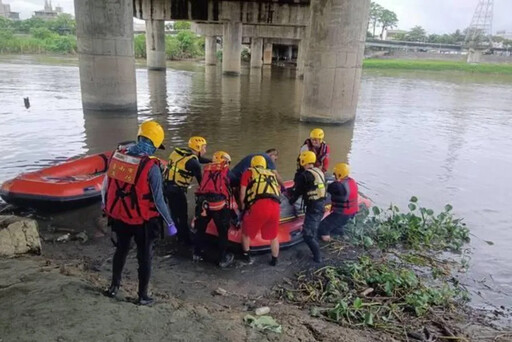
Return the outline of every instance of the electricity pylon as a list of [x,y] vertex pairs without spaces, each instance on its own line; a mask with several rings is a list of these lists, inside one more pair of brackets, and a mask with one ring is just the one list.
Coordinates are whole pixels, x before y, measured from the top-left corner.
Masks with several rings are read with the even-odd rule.
[[478,0],[478,4],[473,16],[471,23],[467,31],[465,40],[465,44],[468,45],[475,46],[490,45],[492,41],[492,30],[493,16],[494,0]]

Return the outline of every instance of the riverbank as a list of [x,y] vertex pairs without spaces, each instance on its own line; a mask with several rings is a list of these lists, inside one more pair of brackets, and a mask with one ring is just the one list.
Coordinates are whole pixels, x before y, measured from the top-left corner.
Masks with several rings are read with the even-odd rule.
[[[398,276],[388,270],[377,275],[373,267],[383,260],[381,256],[375,257],[372,264],[353,266],[372,244],[370,235],[381,248],[392,246],[391,232],[385,228],[375,231],[364,221],[365,232],[349,227],[347,241],[338,240],[322,246],[325,258],[323,265],[313,263],[308,249],[303,245],[282,251],[277,267],[268,266],[268,255],[255,256],[255,263],[249,266],[237,261],[233,267],[221,270],[213,265],[214,249],[206,255],[206,262],[192,263],[189,249],[179,245],[171,238],[158,242],[150,289],[157,303],[149,308],[134,305],[137,287],[137,262],[133,251],[128,258],[119,299],[108,299],[102,293],[109,283],[113,250],[105,224],[96,207],[92,212],[96,229],[82,233],[89,238],[69,239],[77,231],[72,227],[65,227],[53,218],[25,212],[20,214],[31,216],[38,220],[43,244],[43,256],[28,256],[15,259],[0,259],[0,297],[10,299],[0,301],[0,330],[5,341],[38,339],[64,341],[94,341],[102,340],[117,341],[135,340],[160,341],[173,335],[173,341],[331,341],[344,342],[441,341],[448,340],[510,342],[511,331],[495,327],[492,320],[456,302],[445,293],[434,303],[427,297],[437,290],[432,282],[422,290],[415,286],[421,284],[417,261],[411,261],[411,254],[404,254],[414,266]],[[442,220],[436,227],[447,227],[447,221],[452,227],[450,233],[442,238],[425,241],[425,248],[458,248],[457,242],[466,241],[465,228],[451,220],[450,209],[440,214]],[[339,271],[346,267],[352,269],[351,281],[361,284],[363,272],[370,272],[368,277],[380,277],[386,282],[367,290],[341,311],[349,293]],[[281,328],[266,331],[249,326],[245,320],[259,307],[270,307],[269,314]],[[407,312],[406,303],[399,304],[401,289],[409,288],[416,302],[413,312],[425,308],[434,312],[436,318]],[[407,241],[401,235],[395,238],[405,244],[416,243],[419,236],[412,233]],[[445,281],[441,274],[449,271],[444,267],[438,270],[438,280]],[[385,305],[392,309],[395,316],[386,317]],[[418,222],[403,214],[400,219]],[[341,316],[332,316],[329,306]],[[393,294],[385,297],[389,286]],[[441,231],[428,231],[427,236]],[[360,219],[365,221],[366,212]],[[433,218],[429,210],[426,215]]]
[[385,59],[366,59],[363,63],[363,69],[403,70],[439,71],[453,71],[488,74],[501,74],[512,75],[512,63],[508,64],[491,64],[487,63],[475,64],[469,64],[463,61],[448,61],[426,60]]

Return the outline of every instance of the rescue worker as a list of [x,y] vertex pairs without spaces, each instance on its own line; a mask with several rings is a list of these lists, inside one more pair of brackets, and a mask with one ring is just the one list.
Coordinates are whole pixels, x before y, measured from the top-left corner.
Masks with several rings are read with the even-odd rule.
[[228,244],[228,232],[231,220],[231,211],[232,195],[229,178],[229,167],[231,160],[230,155],[223,151],[216,151],[213,156],[213,162],[204,166],[203,176],[199,187],[196,193],[196,219],[195,223],[196,233],[196,238],[193,257],[194,262],[202,260],[205,242],[205,233],[209,222],[213,219],[217,229],[218,235],[218,245],[219,249],[218,258],[218,265],[223,268],[228,267],[234,261],[234,254],[227,252]]
[[327,191],[331,196],[331,213],[321,221],[319,228],[319,235],[322,241],[327,242],[331,239],[330,235],[333,233],[337,233],[341,235],[343,232],[343,228],[349,219],[353,218],[359,209],[358,204],[358,186],[355,180],[349,177],[350,170],[349,165],[342,163],[335,164],[334,171],[335,181],[328,185]]
[[328,144],[324,140],[325,135],[323,130],[319,128],[314,128],[310,133],[310,137],[306,140],[301,148],[299,153],[302,153],[306,151],[311,151],[315,153],[316,157],[316,161],[314,166],[319,168],[325,173],[327,172],[329,164],[329,160],[330,148]]
[[270,240],[272,258],[270,262],[270,266],[276,266],[279,253],[279,242],[277,238],[280,218],[280,190],[276,175],[267,166],[265,158],[259,154],[251,158],[251,167],[243,173],[240,185],[240,198],[241,208],[244,212],[242,223],[242,242],[243,260],[250,265],[252,261],[250,254],[250,241],[255,238],[258,232],[261,232],[261,237],[265,240]]
[[276,167],[276,163],[278,159],[278,151],[276,148],[272,148],[265,151],[265,153],[256,153],[250,154],[245,157],[238,162],[232,169],[230,175],[231,187],[239,187],[242,175],[245,171],[251,167],[251,161],[254,156],[261,156],[265,159],[268,170],[269,169],[274,173],[278,182],[281,187],[284,187],[284,182],[282,178],[277,171]]
[[294,180],[294,187],[291,189],[289,201],[290,205],[293,205],[301,195],[305,206],[305,217],[303,225],[303,232],[304,240],[312,252],[314,261],[318,263],[322,261],[319,244],[317,238],[318,226],[323,217],[326,195],[326,185],[324,173],[319,168],[314,166],[316,161],[316,155],[310,151],[305,151],[300,154],[299,161],[302,171],[297,173]]
[[102,197],[104,211],[112,222],[112,231],[116,238],[116,250],[113,258],[112,281],[110,287],[103,293],[110,297],[115,297],[120,287],[122,272],[130,247],[132,237],[137,245],[138,273],[138,304],[147,305],[152,303],[153,299],[148,296],[148,288],[151,272],[151,266],[154,240],[160,235],[161,221],[162,217],[171,235],[177,232],[164,200],[162,188],[162,178],[159,159],[152,156],[158,148],[163,149],[164,132],[162,128],[157,122],[149,120],[142,123],[139,128],[137,143],[126,145],[115,151],[109,162],[107,173],[103,184]]
[[212,160],[202,157],[206,152],[207,141],[202,137],[194,136],[188,140],[188,148],[175,148],[169,157],[169,161],[167,169],[165,173],[165,192],[173,220],[176,224],[178,231],[178,241],[187,244],[191,243],[188,216],[188,209],[186,193],[194,177],[200,185],[202,179],[201,170],[201,164],[209,163]]

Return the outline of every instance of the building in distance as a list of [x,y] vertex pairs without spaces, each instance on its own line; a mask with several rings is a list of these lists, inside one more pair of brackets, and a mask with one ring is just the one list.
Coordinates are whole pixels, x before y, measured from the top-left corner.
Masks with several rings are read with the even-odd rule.
[[40,18],[44,20],[48,20],[55,19],[59,14],[63,13],[62,7],[58,6],[56,6],[53,10],[52,2],[47,0],[45,0],[44,10],[35,11],[33,17],[36,18]]
[[0,17],[3,17],[14,20],[18,20],[20,19],[19,14],[19,12],[12,12],[10,6],[10,4],[4,4],[3,5],[2,0],[0,0]]

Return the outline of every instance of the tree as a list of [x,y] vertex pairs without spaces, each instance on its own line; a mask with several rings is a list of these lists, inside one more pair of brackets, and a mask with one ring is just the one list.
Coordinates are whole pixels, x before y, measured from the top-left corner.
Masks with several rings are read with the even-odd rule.
[[47,21],[47,25],[48,29],[61,35],[71,34],[75,34],[75,30],[76,22],[70,14],[62,13],[55,19]]
[[379,23],[381,24],[382,28],[380,36],[382,40],[383,36],[383,35],[386,29],[396,27],[398,20],[396,13],[392,11],[385,9],[383,9],[379,19]]
[[191,26],[191,23],[186,21],[178,21],[174,23],[174,30],[180,31],[183,30],[190,30]]
[[420,26],[415,26],[408,32],[407,37],[406,37],[408,41],[423,42],[427,39],[427,35],[425,30]]
[[463,43],[465,39],[465,34],[458,29],[450,36],[452,36],[454,43]]
[[370,8],[369,25],[369,27],[371,23],[372,29],[373,37],[375,37],[375,34],[377,23],[381,22],[380,21],[381,16],[384,9],[382,6],[372,1],[371,4]]

